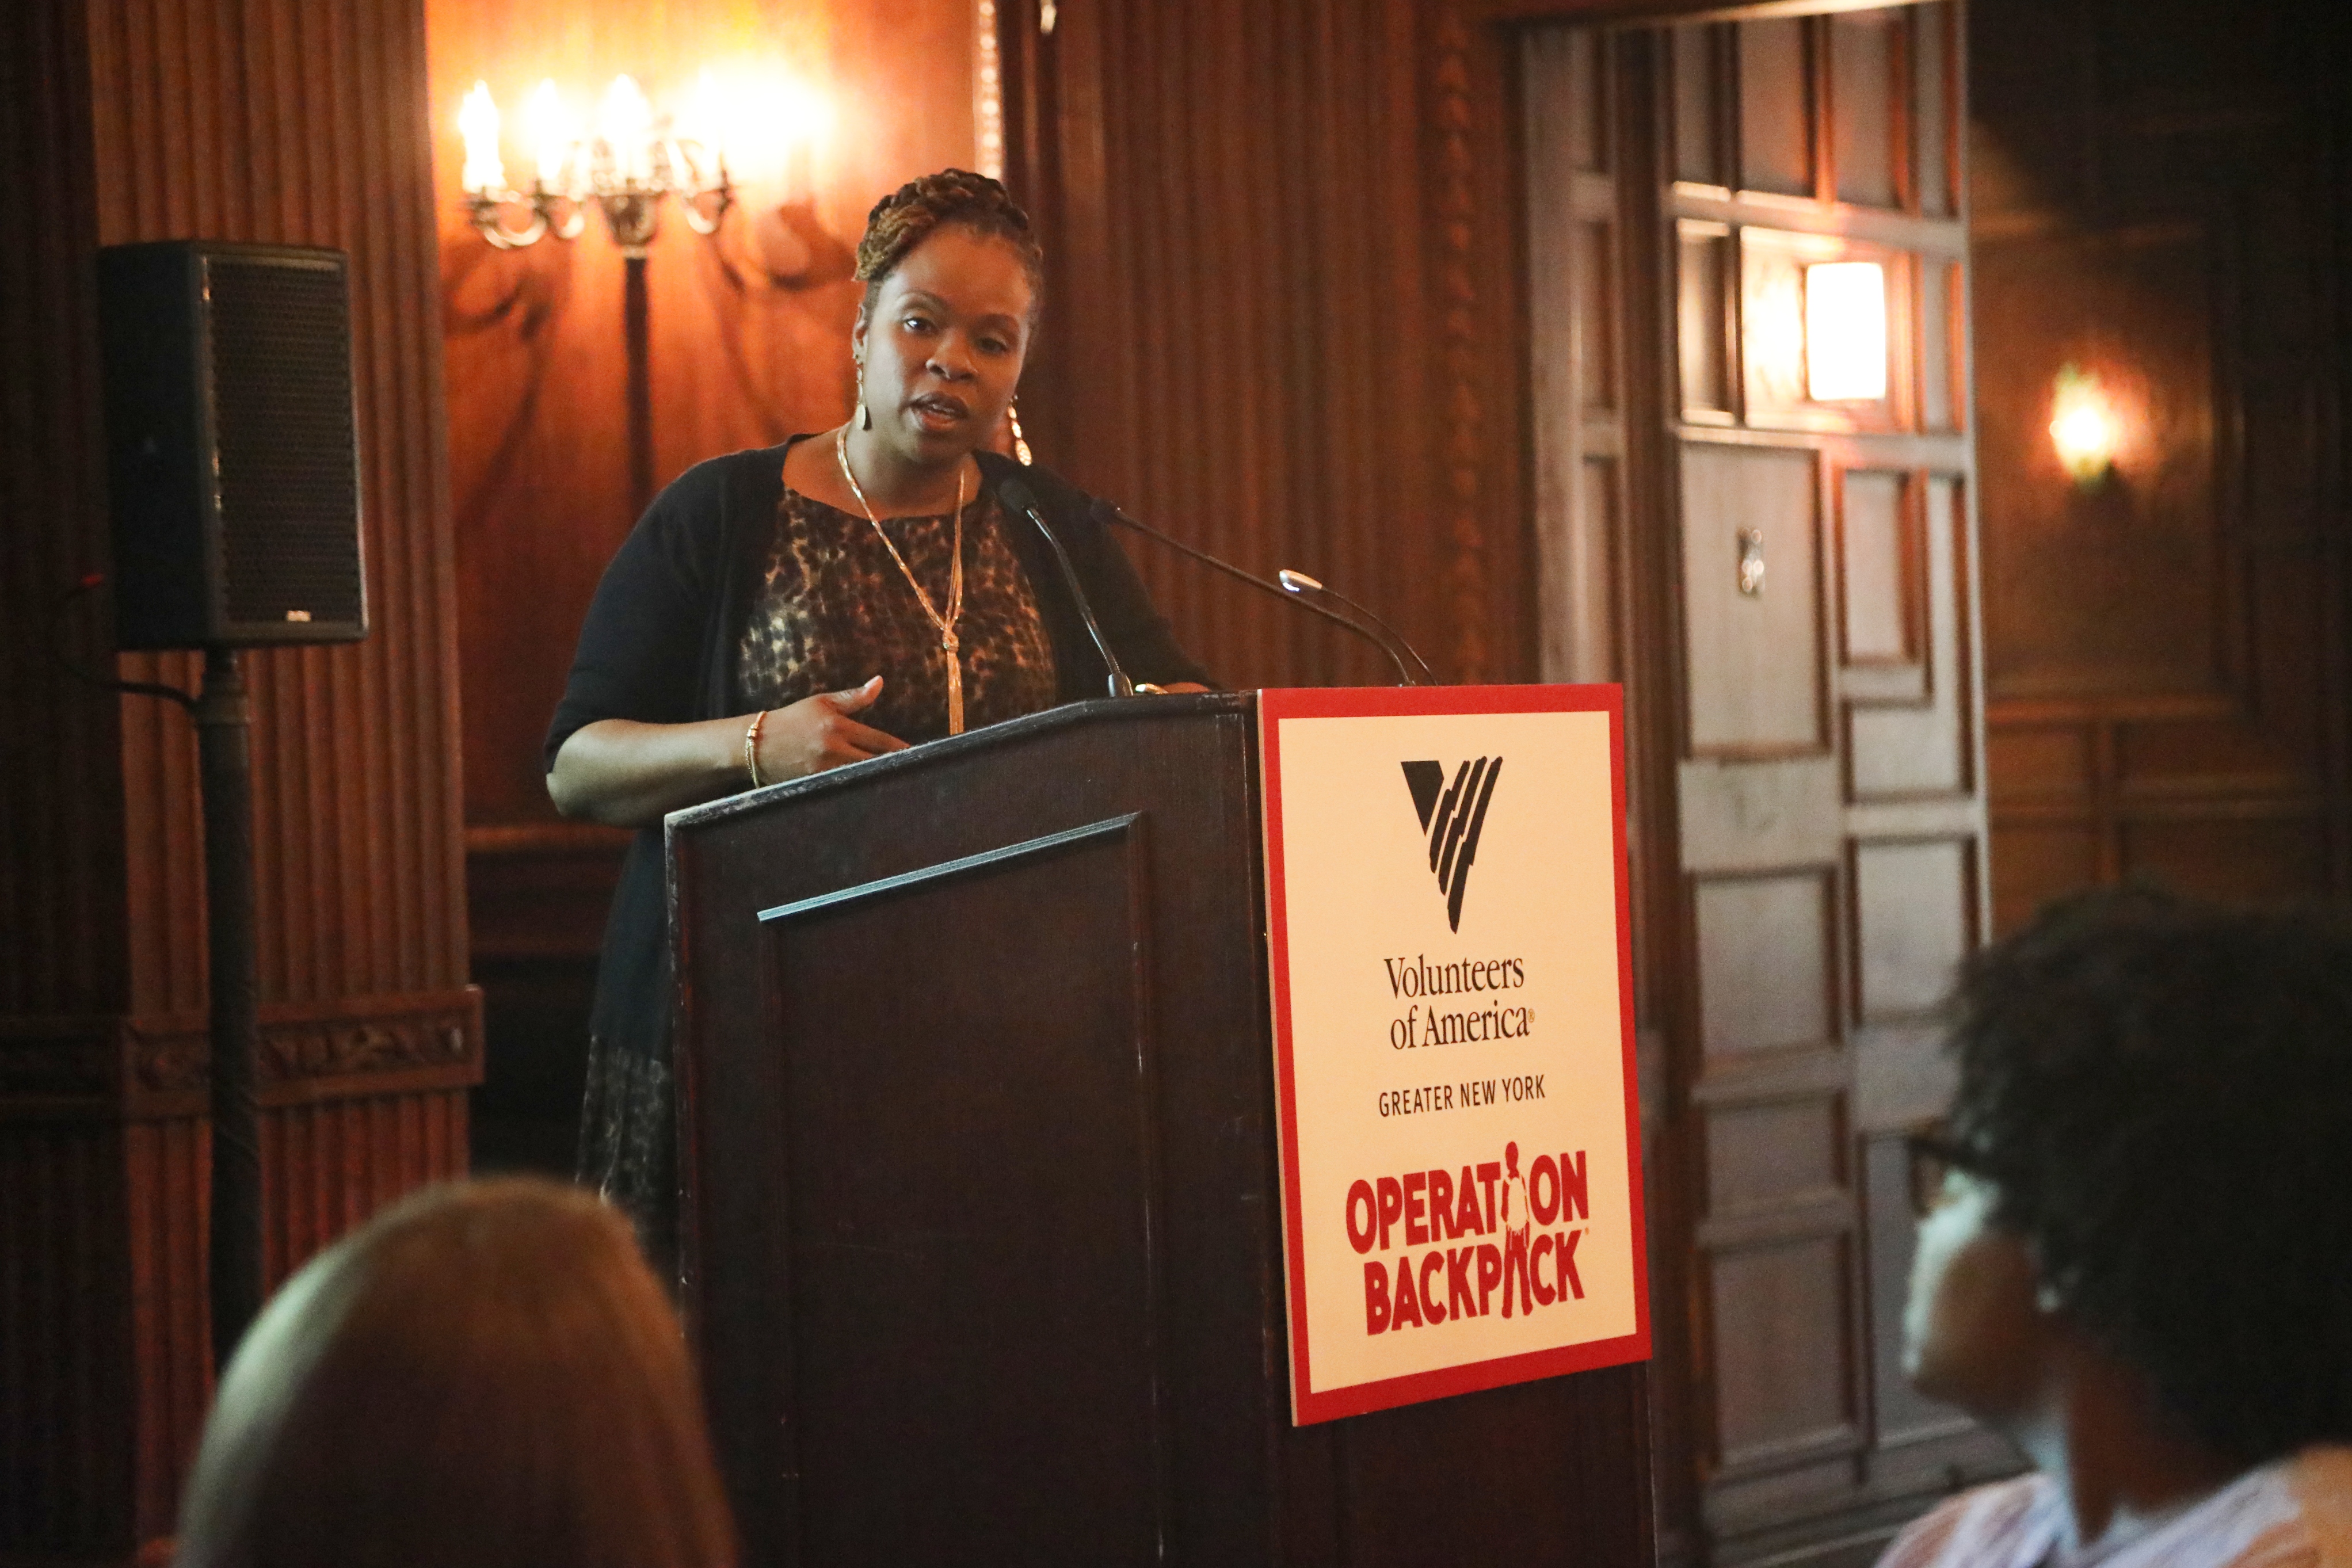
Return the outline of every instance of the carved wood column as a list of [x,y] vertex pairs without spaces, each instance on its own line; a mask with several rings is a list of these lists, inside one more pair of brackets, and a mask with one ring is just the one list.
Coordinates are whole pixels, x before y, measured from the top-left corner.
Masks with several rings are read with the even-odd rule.
[[[49,658],[52,646],[101,670],[111,663],[101,593],[58,620],[51,608],[82,573],[107,568],[91,269],[97,246],[174,235],[332,246],[349,252],[373,635],[355,647],[269,651],[253,655],[267,1249],[271,1281],[400,1192],[466,1168],[467,1089],[479,1078],[479,1007],[466,977],[450,551],[420,0],[231,5],[227,0],[28,0],[0,14],[0,202],[19,218],[0,240],[0,347],[12,367],[0,404],[0,1560],[120,1561],[169,1531],[206,1400],[205,932],[193,732],[178,709],[74,683]],[[193,685],[190,659],[122,658],[121,675]]]

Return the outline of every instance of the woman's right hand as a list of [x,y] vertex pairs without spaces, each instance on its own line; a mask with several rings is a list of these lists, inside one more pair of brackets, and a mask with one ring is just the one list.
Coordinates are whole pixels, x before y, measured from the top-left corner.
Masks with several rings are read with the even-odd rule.
[[882,692],[883,677],[877,674],[856,688],[814,695],[769,713],[760,733],[757,747],[760,779],[774,783],[822,771],[906,747],[908,744],[852,716],[871,707]]
[[[749,789],[744,744],[752,716],[747,713],[709,720],[670,725],[607,718],[582,727],[561,747],[546,779],[551,799],[562,815],[630,828],[656,824],[669,811]],[[853,690],[822,694],[768,713],[761,725],[756,751],[762,782],[779,782],[905,747],[905,743],[851,716],[870,708],[883,687],[877,675]]]

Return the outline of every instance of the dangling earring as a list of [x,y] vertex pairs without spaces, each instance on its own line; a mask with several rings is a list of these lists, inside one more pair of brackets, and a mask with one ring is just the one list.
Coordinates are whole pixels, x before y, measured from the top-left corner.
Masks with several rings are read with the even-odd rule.
[[1008,401],[1007,416],[1015,455],[1023,465],[1033,465],[1032,451],[1025,440],[1017,412],[1017,399]]
[[859,412],[859,428],[864,431],[871,431],[872,423],[870,407],[861,402]]
[[863,374],[864,365],[862,355],[856,355],[853,360],[856,376],[859,402],[859,429],[868,431],[872,428],[870,406],[864,402]]

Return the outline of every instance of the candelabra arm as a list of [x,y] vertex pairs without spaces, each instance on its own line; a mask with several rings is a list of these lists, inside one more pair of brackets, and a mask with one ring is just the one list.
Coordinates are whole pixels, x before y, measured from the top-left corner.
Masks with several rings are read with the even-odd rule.
[[[681,204],[688,225],[698,235],[709,235],[717,234],[736,200],[733,187],[722,166],[719,182],[715,186],[681,192]],[[704,209],[705,200],[714,201],[706,217]]]
[[553,237],[564,241],[575,240],[583,229],[586,216],[582,200],[575,192],[551,190],[543,182],[535,184],[532,195],[533,210]]
[[503,250],[518,249],[532,245],[548,232],[550,225],[546,209],[537,199],[531,203],[530,222],[522,229],[507,228],[503,214],[507,208],[524,200],[518,193],[502,190],[470,193],[466,202],[471,225],[496,248]]

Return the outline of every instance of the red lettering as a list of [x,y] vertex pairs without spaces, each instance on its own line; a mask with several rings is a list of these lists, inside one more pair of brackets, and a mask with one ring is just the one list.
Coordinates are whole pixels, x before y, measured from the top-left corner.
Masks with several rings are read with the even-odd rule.
[[1485,1200],[1483,1233],[1492,1234],[1496,1226],[1495,1202],[1495,1186],[1503,1168],[1498,1162],[1485,1162],[1476,1166],[1478,1178],[1484,1188]]
[[1557,1270],[1560,1282],[1560,1293],[1563,1298],[1572,1293],[1575,1299],[1581,1300],[1585,1295],[1574,1260],[1574,1255],[1583,1229],[1566,1231],[1556,1247]]
[[1533,1301],[1530,1293],[1528,1231],[1523,1227],[1507,1231],[1504,1247],[1503,1315],[1507,1319],[1513,1316],[1514,1283],[1516,1280],[1520,1310],[1524,1313],[1532,1313]]
[[1553,1304],[1559,1298],[1559,1291],[1545,1278],[1541,1264],[1542,1259],[1554,1246],[1554,1237],[1546,1231],[1536,1236],[1532,1247],[1529,1269],[1535,1300],[1540,1305]]
[[1380,1250],[1386,1251],[1391,1248],[1391,1228],[1402,1214],[1402,1188],[1396,1178],[1385,1176],[1378,1178],[1377,1194]]
[[[1349,1186],[1346,1201],[1346,1226],[1351,1247],[1360,1254],[1370,1251],[1377,1236],[1377,1212],[1372,1187],[1369,1182],[1360,1178]],[[1360,1200],[1363,1209],[1363,1226],[1360,1231],[1357,1223],[1357,1209]]]
[[1459,1249],[1449,1249],[1446,1253],[1446,1265],[1449,1314],[1456,1319],[1477,1315],[1477,1304],[1472,1287],[1469,1265],[1476,1251],[1476,1248],[1466,1247]]
[[1562,1191],[1559,1217],[1563,1223],[1571,1218],[1590,1219],[1589,1196],[1584,1151],[1579,1150],[1572,1156],[1565,1152],[1559,1158]]
[[1501,1281],[1504,1270],[1501,1250],[1492,1244],[1482,1244],[1476,1249],[1479,1315],[1486,1315],[1491,1310],[1491,1296],[1494,1287]]
[[1369,1260],[1364,1264],[1367,1329],[1368,1335],[1381,1333],[1388,1328],[1391,1312],[1389,1295],[1389,1276],[1385,1266],[1380,1260]]
[[1428,1323],[1435,1324],[1446,1321],[1446,1310],[1431,1291],[1431,1273],[1444,1264],[1446,1256],[1441,1249],[1433,1249],[1424,1255],[1420,1265],[1418,1292]]
[[1391,1330],[1400,1330],[1407,1326],[1422,1326],[1423,1322],[1423,1309],[1414,1287],[1414,1265],[1410,1254],[1397,1259],[1391,1324]]
[[1459,1203],[1451,1235],[1485,1234],[1487,1228],[1478,1207],[1476,1190],[1470,1167],[1466,1166],[1462,1168],[1457,1186]]
[[1402,1178],[1404,1227],[1407,1244],[1411,1246],[1423,1246],[1430,1241],[1429,1228],[1425,1222],[1426,1173],[1414,1171]]
[[1431,1237],[1432,1241],[1456,1239],[1459,1234],[1453,1210],[1454,1185],[1451,1176],[1442,1168],[1427,1172],[1429,1199],[1432,1212]]
[[[1528,1174],[1529,1202],[1533,1219],[1537,1225],[1549,1226],[1556,1217],[1560,1196],[1558,1166],[1550,1155],[1538,1155],[1531,1164]],[[1550,1190],[1547,1197],[1547,1183]]]

